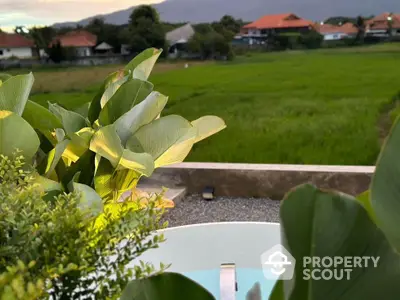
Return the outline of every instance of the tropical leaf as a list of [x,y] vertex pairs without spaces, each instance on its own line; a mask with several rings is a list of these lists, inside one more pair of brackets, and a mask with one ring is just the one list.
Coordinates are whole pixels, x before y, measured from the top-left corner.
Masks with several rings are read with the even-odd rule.
[[162,49],[151,48],[144,51],[135,57],[131,62],[126,65],[125,70],[132,72],[133,77],[142,80],[147,80],[157,60],[162,53]]
[[195,143],[199,142],[210,136],[215,134],[227,127],[226,126],[225,122],[220,118],[215,116],[205,116],[191,122],[192,126],[196,128],[198,133],[197,137],[196,138]]
[[129,137],[137,131],[142,126],[147,124],[156,119],[160,114],[164,108],[169,98],[157,92],[153,92],[148,96],[143,101],[136,105],[129,111],[123,115],[114,123],[117,133],[120,138],[123,145],[125,145]]
[[11,75],[4,73],[0,73],[0,81],[4,82],[12,77]]
[[129,283],[122,294],[121,300],[161,300],[159,299],[168,300],[186,299],[195,300],[215,300],[211,293],[194,281],[180,274],[174,273],[164,273],[158,275],[149,277],[145,279],[136,280]]
[[[352,299],[375,300],[385,295],[385,299],[397,299],[400,292],[400,257],[390,244],[381,230],[372,222],[363,206],[354,198],[345,194],[324,192],[310,185],[304,185],[297,188],[286,196],[280,209],[282,237],[283,245],[296,260],[294,277],[290,280],[286,280],[280,283],[282,286],[274,290],[271,300],[295,299],[354,300]],[[350,268],[344,263],[335,266],[331,265],[326,268],[322,266],[318,267],[306,263],[305,257],[310,258],[324,258],[371,257],[375,258],[376,265],[370,260],[366,271],[364,262],[362,266],[351,264]],[[314,269],[319,270],[330,269],[329,274],[337,274],[337,280],[317,280],[317,278],[308,278]],[[352,269],[350,274],[344,270]],[[320,276],[320,272],[315,275]]]
[[75,112],[79,114],[86,119],[87,118],[88,118],[89,109],[90,105],[90,102],[89,102],[87,103],[86,103],[79,107],[74,110],[74,112]]
[[47,201],[52,201],[59,195],[63,192],[63,188],[61,184],[60,183],[41,176],[39,174],[35,174],[34,176],[34,180],[33,182],[39,186],[42,190],[44,194],[43,199]]
[[102,107],[101,104],[101,100],[105,91],[109,86],[109,85],[125,76],[124,72],[125,71],[122,70],[109,74],[108,76],[103,83],[98,92],[93,99],[90,104],[88,115],[88,118],[91,124],[94,124],[95,122],[98,118]]
[[103,208],[102,200],[100,196],[90,187],[86,185],[78,183],[72,181],[70,184],[69,189],[74,191],[75,192],[80,194],[79,208],[83,210],[88,210],[94,215],[98,215],[102,212]]
[[116,132],[114,125],[109,125],[100,129],[94,134],[90,144],[90,150],[105,158],[110,161],[113,167],[119,169],[124,168],[136,171],[147,176],[151,175],[154,169],[154,162],[150,154],[144,153],[135,153],[126,149],[123,149],[121,142]]
[[35,131],[28,122],[18,115],[10,111],[6,111],[2,110],[4,111],[0,111],[0,154],[10,157],[15,153],[16,149],[20,149],[27,160],[32,159],[38,150],[40,143],[38,136]]
[[[105,108],[104,107],[107,103],[114,95],[122,85],[128,81],[129,77],[130,76],[126,75],[114,81],[109,83],[102,96],[100,102],[101,108]],[[119,75],[120,77],[120,72]]]
[[98,166],[97,166],[94,178],[94,186],[96,191],[103,200],[106,203],[116,198],[115,194],[116,188],[115,184],[113,184],[113,180],[115,169],[108,160],[103,158],[99,160]]
[[377,223],[377,221],[376,216],[371,203],[371,199],[370,190],[368,190],[362,193],[363,194],[358,195],[356,199],[361,203],[368,213],[369,217],[370,215],[371,220]]
[[22,117],[23,112],[31,90],[34,80],[33,74],[31,73],[26,75],[18,75],[10,78],[2,83],[0,87],[0,110],[4,110],[13,112]]
[[376,165],[375,173],[373,177],[370,190],[371,204],[376,216],[378,226],[383,230],[397,250],[400,250],[400,229],[399,225],[400,213],[400,186],[399,182],[400,174],[400,162],[397,154],[400,147],[400,121],[397,119],[390,132],[382,149]]
[[99,123],[103,126],[105,126],[113,123],[124,114],[133,108],[135,104],[137,104],[144,100],[153,90],[153,85],[149,82],[136,79],[131,79],[123,84],[115,93],[111,98],[105,105],[100,113],[99,118]]
[[32,101],[28,100],[26,104],[25,109],[22,116],[33,128],[38,130],[47,136],[51,132],[53,132],[57,128],[63,128],[61,121],[52,113],[44,107]]
[[127,148],[133,152],[145,152],[151,154],[151,155],[155,161],[155,168],[181,162],[184,160],[192,148],[197,136],[197,130],[185,119],[180,116],[175,115],[171,115],[156,120],[149,124],[141,127],[127,142]]
[[82,116],[75,112],[67,110],[63,108],[57,104],[49,103],[49,110],[60,120],[67,135],[74,133],[87,126],[88,125],[86,121]]
[[50,151],[47,157],[47,161],[45,171],[45,176],[49,178],[50,175],[55,169],[62,156],[63,153],[69,143],[69,140],[64,140],[60,142],[59,142],[54,149]]
[[65,175],[61,179],[62,183],[67,190],[68,184],[72,181],[76,174],[79,173],[79,183],[91,186],[93,184],[93,180],[95,172],[95,165],[94,163],[95,153],[89,150],[87,150],[76,162],[71,164],[67,169]]
[[89,149],[91,139],[95,131],[92,128],[86,127],[78,131],[69,135],[70,141],[64,153],[63,152],[63,157],[67,158],[70,162],[74,162],[78,161],[81,156]]

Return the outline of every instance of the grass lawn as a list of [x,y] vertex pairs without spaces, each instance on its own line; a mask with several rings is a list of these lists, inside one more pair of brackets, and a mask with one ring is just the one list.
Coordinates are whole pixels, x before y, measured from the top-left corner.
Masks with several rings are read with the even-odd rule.
[[[181,66],[167,72],[157,72],[150,78],[158,91],[171,97],[163,114],[179,114],[191,120],[207,114],[219,115],[226,121],[228,128],[219,134],[195,146],[188,160],[193,161],[268,163],[370,165],[374,163],[379,152],[382,120],[382,106],[390,102],[392,96],[400,90],[399,70],[400,48],[396,46],[385,47],[381,45],[375,47],[317,51],[255,54],[249,57],[239,57],[234,63],[219,63],[195,66],[185,69]],[[82,70],[68,71],[68,79],[61,76],[62,72],[41,72],[37,74],[39,85],[34,86],[36,92],[45,90],[57,92],[33,95],[33,99],[44,105],[47,101],[58,102],[71,108],[80,106],[91,99],[99,82],[110,70],[106,68],[100,72],[98,67],[84,71],[93,72],[94,76],[85,76]],[[67,80],[67,84],[62,87],[54,88],[59,80]],[[43,75],[54,80],[54,84],[43,80]]]

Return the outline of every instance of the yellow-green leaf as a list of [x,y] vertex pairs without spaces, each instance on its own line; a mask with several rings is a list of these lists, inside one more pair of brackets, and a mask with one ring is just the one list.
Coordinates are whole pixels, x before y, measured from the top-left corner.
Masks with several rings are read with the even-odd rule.
[[28,122],[18,115],[10,111],[6,111],[2,110],[4,111],[0,111],[0,154],[11,157],[16,150],[17,149],[21,150],[23,155],[29,160],[35,155],[38,150],[40,143],[40,141],[35,131]]
[[220,118],[215,116],[205,116],[191,122],[192,126],[196,128],[198,133],[196,139],[195,143],[199,142],[205,139],[210,136],[215,134],[227,127],[226,126],[225,122]]

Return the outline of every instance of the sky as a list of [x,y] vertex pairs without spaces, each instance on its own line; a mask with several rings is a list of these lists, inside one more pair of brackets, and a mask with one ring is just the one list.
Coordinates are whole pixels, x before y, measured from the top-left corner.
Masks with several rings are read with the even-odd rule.
[[0,0],[0,27],[4,30],[9,30],[13,28],[17,25],[33,26],[34,25],[50,25],[56,22],[71,21],[76,21],[93,15],[109,13],[141,4],[147,4],[160,2],[163,0]]

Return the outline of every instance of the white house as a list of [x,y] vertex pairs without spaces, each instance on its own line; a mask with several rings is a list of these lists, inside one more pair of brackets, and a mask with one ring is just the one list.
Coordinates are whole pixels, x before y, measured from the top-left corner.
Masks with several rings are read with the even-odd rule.
[[184,48],[187,43],[190,39],[195,33],[195,31],[190,23],[187,24],[181,27],[175,29],[171,31],[166,34],[166,39],[169,45],[169,49],[168,52],[169,57],[174,58],[178,56],[180,52],[184,52],[185,50]]
[[394,36],[400,36],[400,14],[395,14],[386,12],[371,19],[366,22],[366,34],[369,36],[383,37],[387,37],[391,35]]
[[325,41],[341,40],[344,39],[350,38],[354,38],[357,36],[358,30],[356,26],[354,24],[350,23],[346,23],[340,26],[329,24],[324,24],[316,25],[316,30],[322,35],[323,35]]
[[17,34],[12,34],[0,32],[0,59],[4,59],[12,57],[25,58],[32,58],[33,54],[34,42],[28,39],[21,35]]
[[76,56],[81,57],[89,56],[93,55],[93,50],[97,43],[97,36],[90,33],[90,32],[83,30],[74,30],[76,31],[71,31],[63,35],[57,37],[53,39],[53,40],[49,46],[51,47],[59,42],[63,48],[74,48]]

